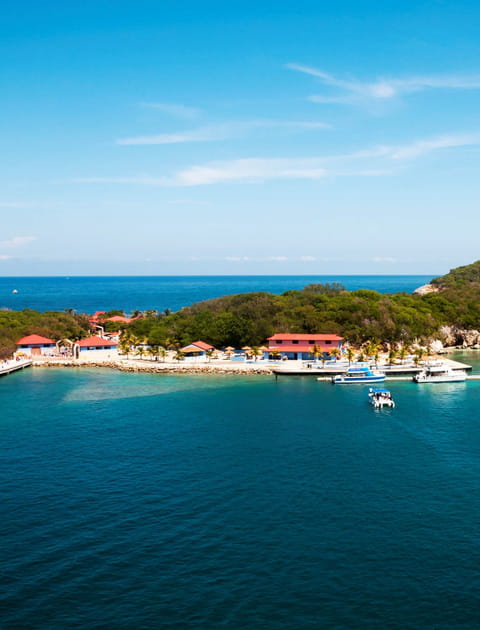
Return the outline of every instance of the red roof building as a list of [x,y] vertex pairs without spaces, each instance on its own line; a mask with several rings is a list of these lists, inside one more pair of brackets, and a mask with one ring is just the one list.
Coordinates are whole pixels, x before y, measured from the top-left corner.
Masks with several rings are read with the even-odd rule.
[[116,348],[118,344],[115,342],[107,339],[103,339],[97,336],[94,336],[79,340],[77,343],[78,347],[79,345],[80,350],[85,349],[83,350],[109,349]]
[[181,347],[181,352],[187,355],[194,356],[204,356],[207,351],[215,349],[213,348],[215,347],[202,341],[195,341],[182,348]]
[[55,340],[50,339],[36,334],[32,334],[19,339],[16,343],[18,353],[28,355],[36,355],[51,354],[56,345]]
[[55,341],[45,337],[36,334],[32,334],[22,338],[16,342],[16,345],[21,346],[30,346],[28,347],[36,346],[55,345]]
[[280,353],[282,359],[307,360],[313,359],[316,350],[325,355],[335,349],[341,350],[344,339],[340,335],[324,333],[320,334],[290,333],[278,333],[267,339],[269,343],[268,350],[264,351],[267,355],[272,352]]
[[105,319],[104,321],[118,322],[123,323],[129,323],[135,320],[133,319],[135,318],[129,318],[124,316],[116,315]]

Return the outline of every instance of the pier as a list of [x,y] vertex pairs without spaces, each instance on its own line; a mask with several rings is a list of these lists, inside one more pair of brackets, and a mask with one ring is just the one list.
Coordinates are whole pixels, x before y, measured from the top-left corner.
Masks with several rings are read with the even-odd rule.
[[472,366],[449,359],[443,358],[438,360],[430,361],[418,365],[408,364],[386,365],[380,364],[376,365],[371,363],[355,364],[348,365],[346,362],[339,362],[335,364],[322,366],[313,362],[293,361],[288,361],[288,365],[275,366],[272,369],[276,377],[282,375],[310,375],[319,378],[325,377],[325,380],[329,380],[332,376],[344,374],[349,367],[369,367],[370,369],[384,373],[387,379],[404,380],[410,380],[415,374],[420,372],[426,367],[430,367],[441,364],[455,370],[464,370],[468,372],[472,370]]
[[0,363],[0,376],[4,376],[13,372],[24,369],[32,365],[32,361],[29,359],[22,360],[8,360]]

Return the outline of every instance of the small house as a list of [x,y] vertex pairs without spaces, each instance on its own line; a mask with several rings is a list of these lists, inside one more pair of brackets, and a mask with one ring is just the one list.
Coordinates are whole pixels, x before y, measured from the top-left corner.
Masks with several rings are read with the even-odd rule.
[[23,354],[31,356],[48,355],[53,354],[57,348],[54,340],[35,334],[31,334],[20,339],[16,342],[17,348],[17,354]]
[[93,358],[97,359],[108,358],[113,358],[117,356],[118,348],[118,342],[106,339],[96,336],[92,336],[81,340],[75,343],[74,348],[74,353],[76,358]]
[[184,354],[186,358],[206,358],[209,351],[214,350],[214,346],[211,345],[202,341],[195,341],[180,349],[180,351]]

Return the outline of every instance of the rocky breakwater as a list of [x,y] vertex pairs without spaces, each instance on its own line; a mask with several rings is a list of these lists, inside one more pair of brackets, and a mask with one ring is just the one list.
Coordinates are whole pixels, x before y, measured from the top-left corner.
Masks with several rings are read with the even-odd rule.
[[258,374],[269,375],[273,374],[270,366],[259,363],[245,364],[235,364],[227,361],[190,363],[186,362],[162,362],[120,359],[101,361],[86,361],[71,359],[44,359],[34,361],[34,367],[108,368],[128,372],[142,372],[164,374],[214,374],[243,375]]
[[274,373],[268,365],[255,364],[233,364],[226,361],[212,363],[208,362],[188,363],[158,363],[154,362],[125,360],[125,361],[117,361],[116,368],[122,371],[135,372],[143,372],[173,374],[219,374],[242,375],[257,374],[270,375]]

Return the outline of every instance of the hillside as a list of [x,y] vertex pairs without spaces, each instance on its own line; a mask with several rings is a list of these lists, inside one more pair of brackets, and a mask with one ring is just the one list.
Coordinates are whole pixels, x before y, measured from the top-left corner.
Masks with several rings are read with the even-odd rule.
[[434,278],[431,282],[431,284],[441,289],[447,289],[445,288],[456,289],[479,287],[480,285],[480,260],[471,264],[455,268],[445,275],[438,278]]

